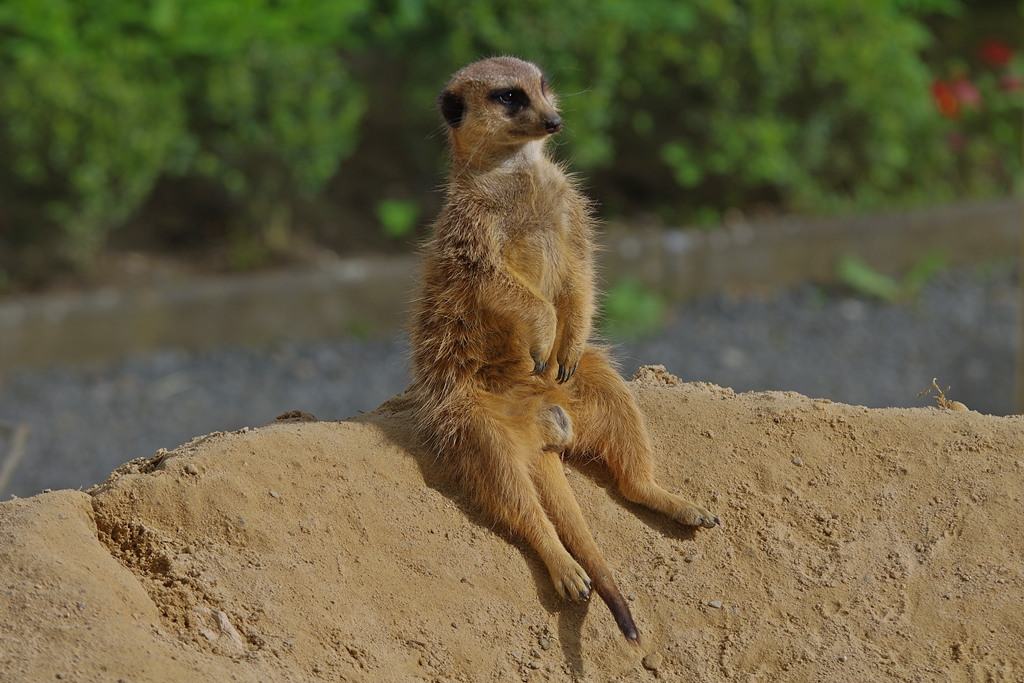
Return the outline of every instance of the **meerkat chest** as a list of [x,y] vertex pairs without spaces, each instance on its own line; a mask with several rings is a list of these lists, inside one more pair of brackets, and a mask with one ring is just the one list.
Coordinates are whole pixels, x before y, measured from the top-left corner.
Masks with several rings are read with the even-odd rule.
[[505,248],[505,258],[508,265],[518,278],[547,300],[553,301],[562,287],[565,272],[570,261],[568,231],[564,202],[556,197],[546,197],[547,201],[538,201],[530,204],[526,210],[515,211],[510,217]]

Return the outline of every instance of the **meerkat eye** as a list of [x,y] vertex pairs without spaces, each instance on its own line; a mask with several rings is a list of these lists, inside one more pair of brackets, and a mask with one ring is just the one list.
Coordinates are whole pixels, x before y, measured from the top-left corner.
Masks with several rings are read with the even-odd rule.
[[490,93],[490,99],[495,102],[504,106],[509,115],[514,115],[531,104],[529,98],[522,89],[514,88],[496,89]]

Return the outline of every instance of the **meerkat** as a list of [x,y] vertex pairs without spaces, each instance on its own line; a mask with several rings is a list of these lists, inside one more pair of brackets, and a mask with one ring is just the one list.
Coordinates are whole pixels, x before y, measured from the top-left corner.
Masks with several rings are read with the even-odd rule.
[[591,341],[595,302],[592,206],[570,177],[545,152],[545,142],[563,128],[555,97],[538,65],[515,58],[499,57],[473,63],[454,74],[437,100],[450,142],[450,168],[444,204],[425,249],[420,294],[414,305],[410,334],[417,426],[425,443],[488,516],[527,540],[547,567],[557,593],[568,600],[587,600],[594,589],[606,603],[627,640],[639,642],[636,625],[590,532],[566,478],[561,458],[599,459],[607,465],[622,496],[688,525],[710,528],[720,523],[710,512],[668,492],[654,481],[651,445],[636,404],[605,349]]

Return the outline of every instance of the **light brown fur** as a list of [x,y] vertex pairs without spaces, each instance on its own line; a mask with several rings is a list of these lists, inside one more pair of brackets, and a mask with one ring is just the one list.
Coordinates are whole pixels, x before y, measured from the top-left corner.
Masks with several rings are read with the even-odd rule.
[[684,524],[711,527],[719,522],[712,514],[664,490],[654,480],[651,446],[636,405],[604,349],[589,342],[594,311],[593,219],[590,205],[560,166],[552,162],[543,150],[546,139],[562,128],[553,97],[537,65],[503,56],[471,64],[454,74],[438,101],[448,126],[452,160],[446,200],[425,255],[421,292],[413,316],[411,338],[419,427],[427,444],[488,515],[529,540],[547,567],[557,591],[567,599],[588,599],[592,585],[610,607],[627,639],[638,640],[635,624],[589,531],[564,474],[560,455],[605,461],[623,497],[661,512]]

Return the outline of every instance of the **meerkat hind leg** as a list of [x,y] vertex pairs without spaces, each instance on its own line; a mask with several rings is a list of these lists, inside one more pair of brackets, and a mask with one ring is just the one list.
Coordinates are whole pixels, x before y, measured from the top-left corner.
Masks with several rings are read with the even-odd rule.
[[622,495],[632,501],[658,511],[685,525],[710,528],[720,524],[719,519],[705,509],[665,490],[654,479],[652,449],[638,409],[625,383],[609,362],[601,349],[588,347],[581,360],[575,376],[570,413],[574,420],[576,439],[570,451],[575,455],[597,455],[607,464]]
[[534,470],[534,480],[544,508],[561,538],[591,578],[593,587],[611,611],[621,631],[631,641],[639,643],[639,635],[627,603],[619,591],[586,523],[577,501],[565,477],[561,460],[558,454],[550,451],[545,451],[539,454]]
[[588,600],[590,595],[591,581],[585,570],[569,553],[560,540],[555,528],[543,508],[530,471],[530,458],[541,449],[541,444],[512,429],[496,416],[491,415],[491,419],[475,420],[475,439],[468,434],[463,442],[479,444],[473,453],[468,452],[462,457],[461,470],[470,480],[469,484],[484,512],[526,540],[538,554],[548,569],[557,592],[564,598],[570,600]]

